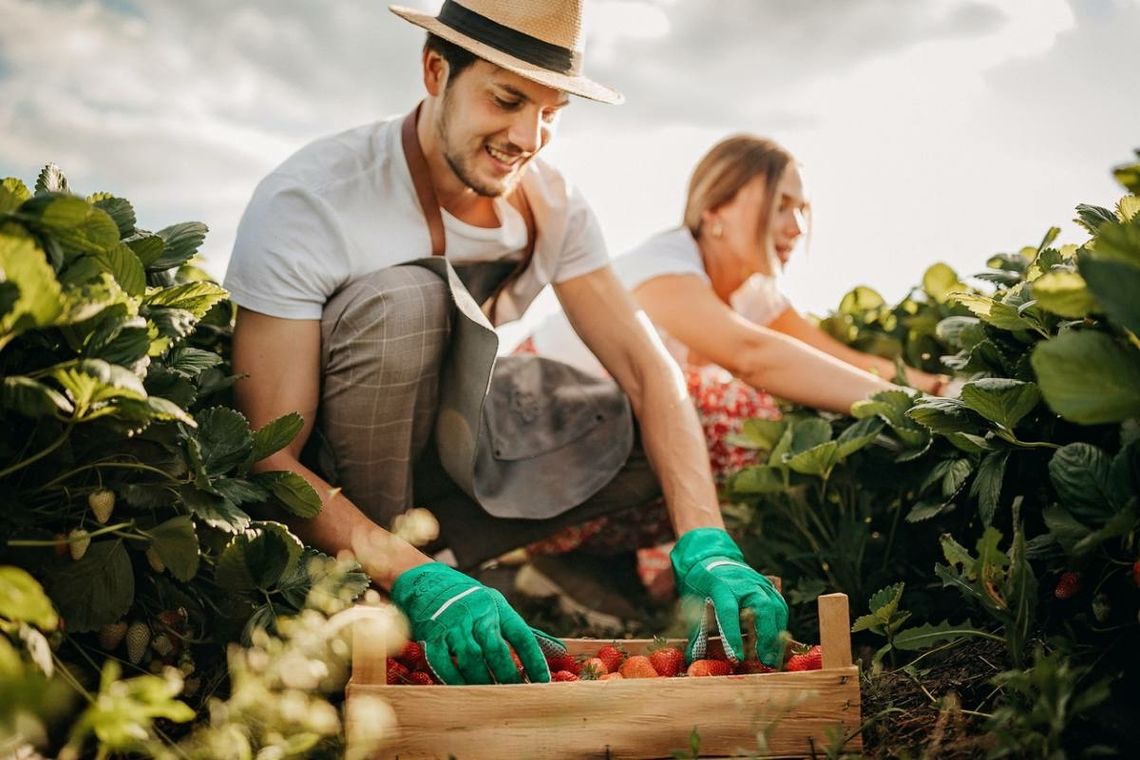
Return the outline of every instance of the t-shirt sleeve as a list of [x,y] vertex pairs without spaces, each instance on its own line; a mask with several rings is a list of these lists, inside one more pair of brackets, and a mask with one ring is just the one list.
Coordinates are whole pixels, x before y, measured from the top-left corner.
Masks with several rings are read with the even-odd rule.
[[263,185],[258,188],[239,225],[234,248],[223,283],[236,305],[271,316],[292,319],[320,319],[325,302],[346,279],[348,271],[346,244],[337,218],[329,204],[310,192],[294,187],[273,188]]
[[764,326],[768,325],[790,306],[790,301],[778,290],[776,279],[759,274],[751,276],[732,296],[732,305],[734,310],[753,323]]
[[624,286],[631,291],[654,278],[667,275],[692,275],[706,283],[710,282],[701,260],[699,250],[686,229],[682,228],[657,235],[614,260],[615,272]]
[[553,278],[553,282],[560,283],[597,270],[611,263],[600,224],[595,214],[580,191],[576,187],[570,190],[568,201],[568,215],[566,232],[558,266]]

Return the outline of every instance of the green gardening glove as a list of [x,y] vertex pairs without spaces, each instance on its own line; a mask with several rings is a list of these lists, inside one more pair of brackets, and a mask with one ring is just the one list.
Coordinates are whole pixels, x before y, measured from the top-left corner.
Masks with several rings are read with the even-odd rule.
[[787,604],[768,579],[745,563],[742,552],[724,530],[717,528],[698,528],[682,534],[671,552],[671,560],[679,592],[683,600],[690,602],[690,632],[686,656],[689,661],[704,658],[709,634],[706,611],[710,605],[713,609],[726,654],[734,663],[748,658],[751,653],[745,652],[740,623],[741,612],[747,608],[753,611],[756,624],[756,656],[766,665],[776,668],[782,659],[783,645],[780,634],[787,628],[788,612]]
[[566,652],[560,641],[528,626],[499,591],[489,588],[447,565],[433,562],[411,568],[398,576],[391,590],[391,598],[410,620],[413,640],[421,644],[428,664],[441,682],[448,684],[520,683],[521,678],[511,656],[508,643],[514,648],[531,682],[550,682],[550,674],[544,653],[557,654]]

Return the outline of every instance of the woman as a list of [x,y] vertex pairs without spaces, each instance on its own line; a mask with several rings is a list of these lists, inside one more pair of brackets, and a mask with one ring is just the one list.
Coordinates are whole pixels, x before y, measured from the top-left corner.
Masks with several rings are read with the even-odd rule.
[[[895,362],[856,351],[827,335],[801,315],[776,289],[773,276],[785,265],[804,232],[809,211],[800,171],[792,155],[773,141],[740,134],[718,143],[699,162],[691,178],[682,226],[657,235],[614,261],[614,270],[659,331],[666,346],[684,370],[692,396],[704,424],[714,474],[721,478],[751,462],[752,452],[727,442],[748,418],[780,415],[769,393],[799,404],[836,412],[848,412],[852,404],[876,392],[897,387],[883,378],[895,377]],[[601,536],[610,547],[644,545],[661,523],[651,512],[624,519],[597,521],[531,548],[531,553],[554,553],[578,546],[598,550]],[[597,372],[604,372],[561,315],[554,315],[521,347]],[[907,383],[935,395],[943,389],[946,378],[908,368]]]

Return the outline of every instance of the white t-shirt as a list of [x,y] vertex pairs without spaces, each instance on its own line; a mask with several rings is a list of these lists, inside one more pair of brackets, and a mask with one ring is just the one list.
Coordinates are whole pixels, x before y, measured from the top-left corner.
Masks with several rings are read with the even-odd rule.
[[[698,245],[687,228],[683,227],[658,234],[630,251],[613,259],[613,270],[625,288],[631,291],[653,278],[666,275],[693,275],[711,286],[711,281],[705,270]],[[562,312],[557,312],[543,321],[532,335],[538,353],[569,363],[589,373],[604,374],[603,367],[576,334]],[[755,273],[729,297],[733,310],[756,324],[768,325],[791,305],[779,291],[774,278]],[[687,347],[658,327],[665,346],[679,364],[686,363],[689,352]]]
[[[271,316],[294,319],[319,319],[328,297],[355,276],[431,255],[430,234],[418,201],[402,147],[400,129],[403,116],[316,140],[293,155],[259,184],[241,220],[224,284],[237,305]],[[599,223],[583,197],[549,164],[534,158],[521,179],[538,231],[533,262],[500,298],[497,314],[502,322],[517,319],[544,286],[591,272],[610,263]],[[476,228],[443,211],[448,259],[455,263],[519,258],[526,245],[527,233],[521,214],[502,197],[494,200],[500,227]]]

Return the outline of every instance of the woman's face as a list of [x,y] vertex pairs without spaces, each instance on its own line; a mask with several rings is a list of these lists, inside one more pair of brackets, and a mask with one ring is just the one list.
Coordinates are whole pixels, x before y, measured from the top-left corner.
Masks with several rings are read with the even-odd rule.
[[801,174],[795,164],[789,164],[778,183],[771,201],[771,216],[766,225],[761,216],[764,212],[767,186],[764,175],[758,175],[744,185],[729,202],[710,212],[706,220],[714,238],[719,229],[722,249],[749,271],[772,275],[774,260],[778,260],[781,268],[788,260],[805,228],[804,215],[806,204]]

